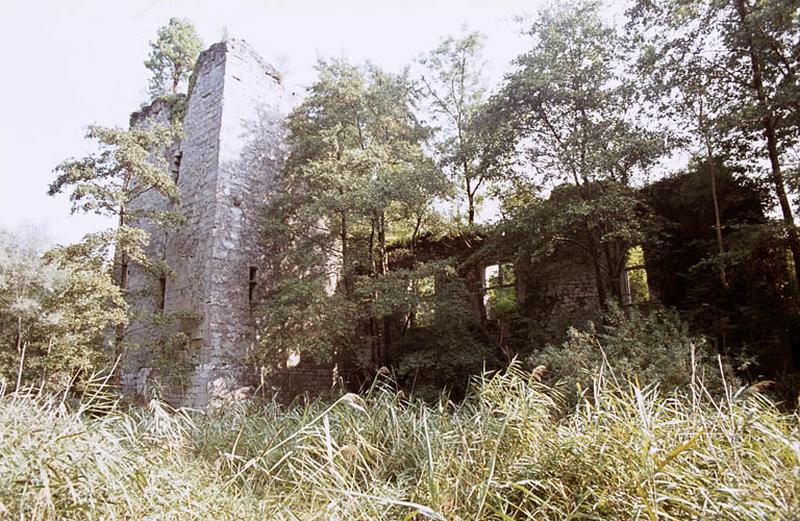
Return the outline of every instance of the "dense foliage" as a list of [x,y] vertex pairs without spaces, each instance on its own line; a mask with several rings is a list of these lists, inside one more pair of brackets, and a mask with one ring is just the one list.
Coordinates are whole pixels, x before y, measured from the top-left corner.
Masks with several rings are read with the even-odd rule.
[[[357,384],[385,365],[404,386],[463,388],[464,376],[484,365],[495,368],[515,355],[533,355],[547,343],[561,344],[569,326],[582,327],[592,317],[600,334],[608,326],[593,309],[632,304],[678,308],[698,338],[706,336],[711,349],[750,368],[747,378],[791,374],[799,347],[792,334],[797,298],[798,243],[789,202],[797,131],[795,74],[797,3],[674,1],[629,3],[624,28],[607,20],[600,2],[590,1],[559,3],[524,22],[530,46],[490,96],[482,76],[482,36],[472,33],[446,38],[411,69],[392,75],[372,65],[356,66],[341,60],[319,62],[319,77],[287,122],[290,155],[267,206],[263,238],[274,263],[267,298],[260,312],[261,346],[253,360],[261,364],[278,354],[299,351],[358,370]],[[521,284],[490,280],[483,268],[512,262],[508,278],[524,278],[527,267],[557,279],[564,258],[579,263],[592,278],[597,300],[567,314],[557,307],[518,307]],[[480,227],[475,218],[487,199],[499,206],[500,222]],[[665,165],[676,156],[687,156],[690,173],[671,172]],[[783,220],[767,218],[775,197]],[[546,318],[548,308],[564,316]],[[653,176],[670,178],[652,185]]]
[[434,275],[432,267],[389,273],[389,242],[407,237],[412,245],[428,227],[434,197],[444,193],[448,185],[423,148],[428,130],[417,121],[413,111],[412,87],[406,75],[391,75],[372,67],[359,68],[342,61],[319,64],[319,79],[311,88],[308,96],[288,119],[289,141],[293,148],[266,211],[265,240],[273,270],[273,287],[268,294],[261,321],[262,343],[266,346],[292,344],[322,359],[341,348],[360,342],[364,350],[350,353],[376,368],[387,364],[393,333],[388,321],[393,314],[411,311],[409,305],[416,279]]
[[61,389],[82,372],[89,372],[110,361],[103,355],[103,340],[108,327],[123,324],[126,320],[126,306],[121,293],[109,274],[82,259],[64,257],[59,250],[51,251],[45,259],[43,255],[43,239],[32,231],[15,236],[0,229],[0,382],[11,388],[33,384],[49,390]]
[[[647,238],[645,247],[650,287],[658,293],[664,305],[680,310],[695,330],[707,333],[718,345],[720,353],[737,353],[744,344],[750,354],[758,354],[762,362],[778,367],[792,358],[791,339],[796,337],[798,306],[796,290],[790,276],[791,262],[785,244],[785,231],[780,224],[765,218],[763,209],[767,204],[764,188],[756,180],[743,179],[719,164],[712,170],[720,200],[717,208],[723,224],[718,235],[708,224],[714,222],[714,206],[702,203],[709,191],[710,167],[703,161],[686,172],[663,179],[645,189],[645,197],[659,224]],[[750,378],[765,370],[763,366],[750,368]],[[721,280],[715,273],[724,268],[725,278]],[[719,251],[719,237],[725,242],[723,252]]]
[[632,42],[640,54],[640,76],[660,94],[657,117],[677,116],[679,126],[688,140],[700,145],[693,150],[705,156],[712,168],[717,157],[746,166],[748,176],[766,178],[777,201],[786,235],[786,244],[792,253],[796,278],[800,279],[800,243],[786,178],[796,176],[796,149],[799,127],[797,69],[800,47],[797,32],[800,6],[796,0],[783,0],[772,2],[754,2],[747,0],[714,1],[698,0],[684,1],[664,0],[659,2],[634,1],[628,13],[629,27],[633,32]]
[[[177,187],[168,167],[187,100],[177,89],[189,78],[202,44],[189,21],[172,18],[150,45],[151,94],[174,108],[170,127],[147,122],[128,130],[90,126],[95,152],[59,164],[50,194],[67,193],[75,210],[115,218],[116,226],[46,252],[34,238],[0,231],[0,517],[12,519],[664,519],[800,519],[800,418],[797,411],[800,241],[794,220],[798,179],[800,4],[797,0],[632,0],[624,28],[609,22],[597,0],[558,3],[523,23],[530,45],[494,92],[483,83],[480,34],[446,38],[413,66],[395,73],[338,59],[319,61],[318,77],[285,122],[289,153],[278,176],[264,188],[261,238],[268,268],[252,289],[259,345],[250,351],[252,366],[284,365],[296,355],[336,367],[343,382],[361,394],[334,389],[328,399],[278,405],[262,386],[256,399],[200,413],[150,401],[147,409],[121,406],[108,369],[127,347],[125,323],[153,324],[154,364],[172,364],[187,339],[169,321],[203,319],[185,312],[130,316],[127,271],[134,265],[159,278],[170,274],[170,267],[146,254],[151,230],[181,225]],[[481,223],[480,213],[496,204],[498,222]],[[689,158],[685,170],[671,171],[674,158]]]
[[[57,176],[49,189],[49,195],[68,192],[73,212],[93,213],[116,220],[116,225],[104,231],[87,234],[81,242],[55,248],[52,255],[59,263],[66,266],[76,265],[87,266],[95,275],[113,277],[113,287],[95,288],[98,292],[94,295],[101,303],[127,293],[129,269],[133,263],[154,274],[169,273],[169,267],[160,259],[147,257],[146,251],[151,231],[160,227],[175,227],[183,222],[183,215],[171,205],[179,200],[177,188],[169,167],[168,151],[180,133],[179,125],[162,125],[151,121],[128,130],[91,126],[86,137],[96,142],[97,150],[83,158],[66,160],[56,167]],[[129,317],[121,321],[108,321],[98,327],[109,327],[116,324],[113,349],[105,355],[107,359],[117,360],[127,348],[124,324]],[[146,197],[160,197],[164,204],[155,207],[141,202]]]
[[703,380],[705,389],[717,396],[724,391],[725,383],[737,387],[738,381],[729,364],[716,356],[705,338],[691,335],[677,313],[666,310],[644,313],[634,310],[627,313],[613,305],[604,318],[604,326],[599,331],[593,323],[585,330],[569,329],[565,343],[558,345],[550,345],[531,356],[528,362],[532,366],[541,366],[547,369],[546,383],[561,385],[567,401],[573,405],[584,392],[592,392],[593,377],[613,360],[613,368],[607,378],[624,381],[635,379],[643,384],[657,383],[661,389],[670,392],[690,387],[697,380]]

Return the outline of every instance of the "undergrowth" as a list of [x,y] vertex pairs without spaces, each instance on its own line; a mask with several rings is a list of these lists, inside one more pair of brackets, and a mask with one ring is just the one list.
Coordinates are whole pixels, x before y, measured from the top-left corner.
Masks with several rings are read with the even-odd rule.
[[0,519],[248,519],[307,520],[638,519],[647,520],[690,519],[740,520],[793,519],[800,517],[800,419],[797,413],[785,414],[760,395],[729,389],[721,399],[712,398],[700,381],[681,391],[666,393],[655,387],[617,379],[612,369],[605,365],[578,405],[565,415],[561,397],[515,364],[506,371],[477,378],[469,396],[462,404],[443,400],[433,405],[400,397],[387,382],[377,382],[361,396],[347,394],[332,403],[316,401],[289,406],[249,403],[211,414],[171,409],[157,402],[138,410],[122,411],[101,390],[74,404],[54,396],[4,392],[0,398]]

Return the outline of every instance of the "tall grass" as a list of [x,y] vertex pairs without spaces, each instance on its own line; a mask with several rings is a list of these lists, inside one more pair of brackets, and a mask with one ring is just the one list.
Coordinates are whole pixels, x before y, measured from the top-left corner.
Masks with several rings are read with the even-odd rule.
[[27,393],[4,393],[0,398],[0,519],[318,519],[323,520],[524,519],[709,519],[752,520],[800,518],[800,417],[783,413],[762,396],[731,391],[721,399],[712,399],[698,382],[683,394],[663,395],[657,387],[615,380],[607,368],[576,408],[565,413],[557,393],[514,365],[505,372],[482,376],[465,402],[428,404],[402,398],[387,383],[378,382],[362,396],[347,394],[332,403],[317,401],[286,406],[250,403],[209,415],[173,410],[155,401],[146,409],[125,412],[106,403],[97,395],[72,408],[57,397],[42,397]]

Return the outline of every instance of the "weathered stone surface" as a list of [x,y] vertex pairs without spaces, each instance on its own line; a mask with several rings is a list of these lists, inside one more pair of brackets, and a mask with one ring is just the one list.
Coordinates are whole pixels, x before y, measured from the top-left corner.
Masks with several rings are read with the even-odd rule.
[[[129,352],[123,364],[123,388],[128,393],[146,393],[155,386],[163,398],[180,405],[205,407],[215,395],[226,394],[250,382],[252,373],[245,365],[248,350],[254,345],[255,338],[251,307],[251,276],[260,276],[263,253],[259,250],[258,229],[259,206],[284,157],[282,121],[285,114],[285,101],[277,73],[243,41],[232,40],[215,44],[199,56],[183,124],[184,137],[174,151],[180,158],[177,183],[181,198],[179,208],[186,218],[186,224],[176,231],[151,230],[153,237],[148,253],[151,257],[164,259],[175,273],[166,282],[164,313],[191,312],[202,318],[197,322],[188,321],[180,326],[189,339],[187,346],[158,355],[159,346],[145,345],[153,338],[138,338],[144,347]],[[132,268],[130,274],[131,304],[140,315],[157,309],[160,299],[159,282],[139,268]],[[162,122],[169,119],[168,106],[160,100],[132,116],[132,125],[144,124],[149,117]],[[168,202],[154,198],[141,202],[153,208],[163,208]]]
[[569,326],[582,326],[589,320],[596,320],[600,313],[599,300],[595,281],[590,267],[583,263],[578,255],[571,255],[566,251],[552,259],[533,265],[522,264],[515,266],[516,275],[517,297],[522,313],[536,324],[541,337],[537,339],[540,345],[559,340]]
[[[127,301],[135,313],[126,331],[125,341],[132,345],[150,346],[153,340],[151,324],[160,303],[160,280],[138,264],[131,262],[128,267]],[[144,347],[128,352],[122,362],[122,380],[123,390],[141,395],[149,394],[148,382],[152,371],[154,353],[149,348]],[[169,125],[172,115],[170,103],[159,99],[132,115],[130,121],[131,127],[147,126],[152,124]],[[150,241],[145,250],[147,257],[155,261],[164,261],[166,254],[168,232],[148,221],[135,224],[147,230],[150,236]],[[174,205],[154,189],[143,193],[131,202],[131,210],[151,210],[158,211],[171,210]],[[179,150],[180,142],[176,141],[168,149],[163,160],[171,162]]]

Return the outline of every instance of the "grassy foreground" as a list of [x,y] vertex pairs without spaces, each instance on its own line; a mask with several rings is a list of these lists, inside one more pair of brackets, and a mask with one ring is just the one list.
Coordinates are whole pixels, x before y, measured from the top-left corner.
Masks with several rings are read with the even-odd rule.
[[285,408],[275,405],[240,407],[209,415],[172,410],[155,402],[147,409],[125,412],[111,408],[101,398],[88,399],[75,411],[57,399],[9,393],[0,396],[0,519],[321,519],[329,520],[518,519],[728,519],[733,520],[800,519],[800,417],[780,412],[764,398],[741,391],[713,401],[698,384],[681,396],[661,396],[656,388],[598,378],[594,391],[573,412],[562,414],[557,395],[516,366],[501,374],[488,375],[476,382],[473,394],[462,405],[443,401],[433,406],[404,400],[387,386],[376,384],[365,396],[345,395],[333,403],[314,402]]

